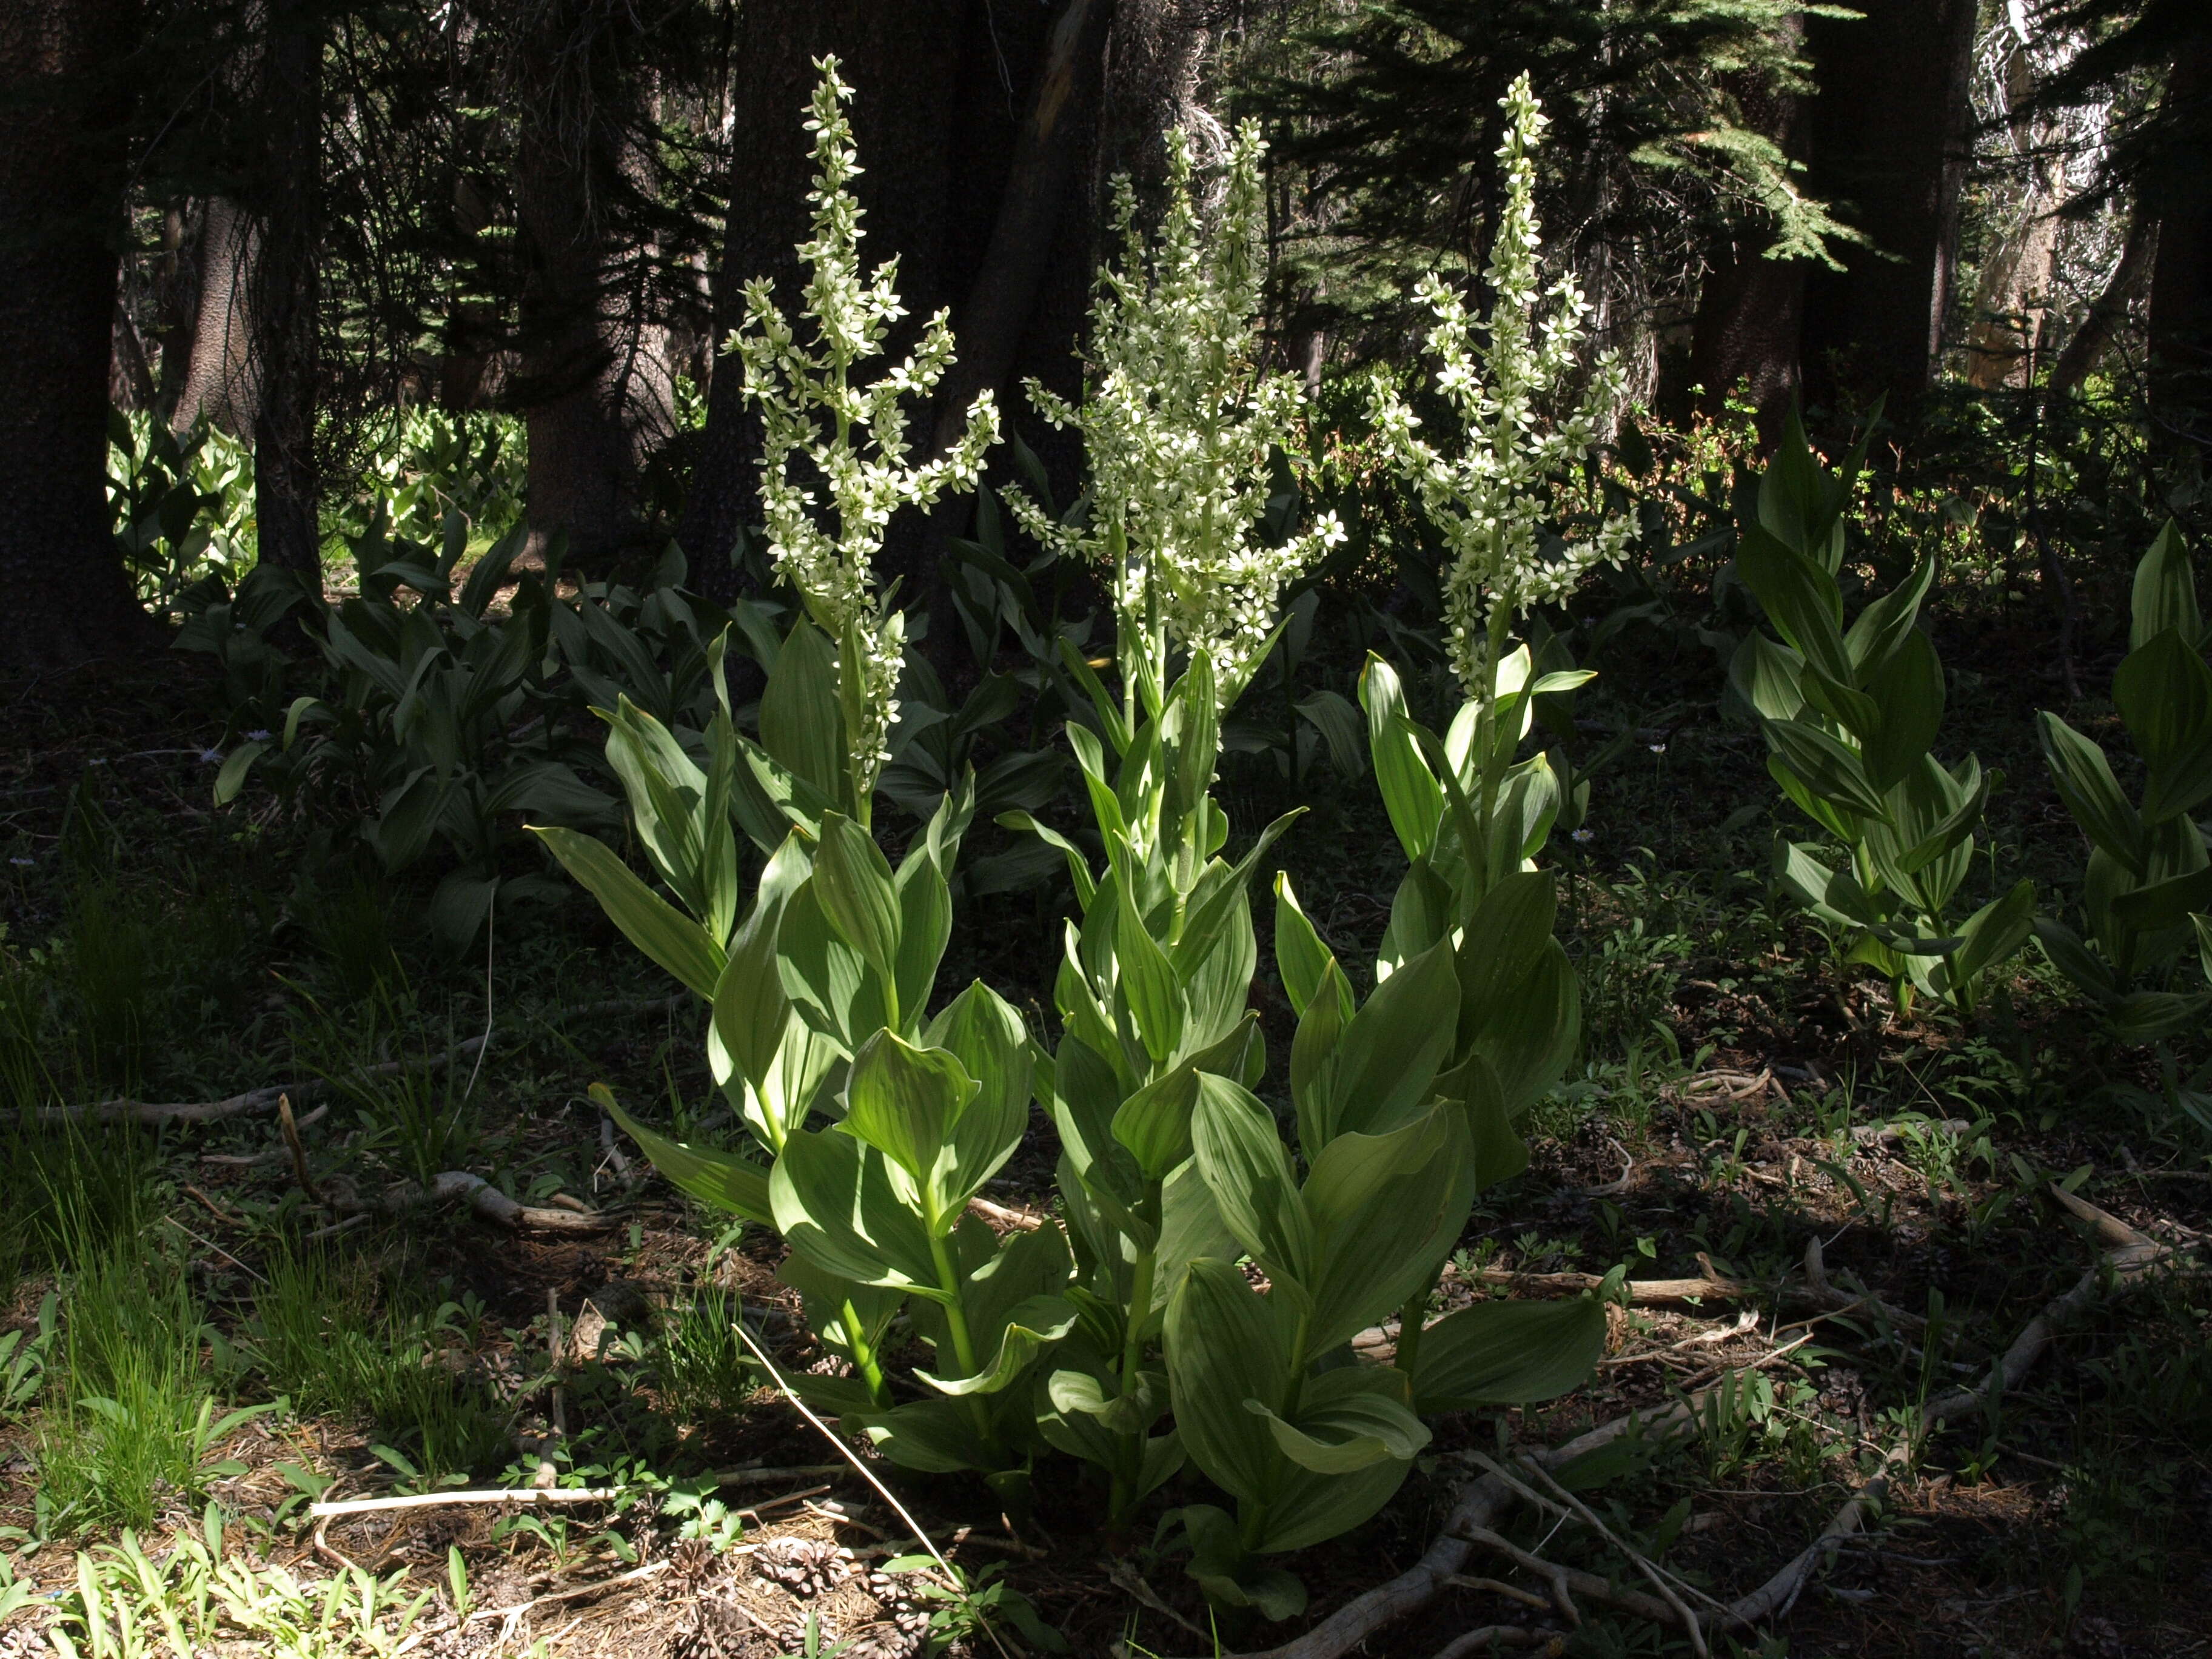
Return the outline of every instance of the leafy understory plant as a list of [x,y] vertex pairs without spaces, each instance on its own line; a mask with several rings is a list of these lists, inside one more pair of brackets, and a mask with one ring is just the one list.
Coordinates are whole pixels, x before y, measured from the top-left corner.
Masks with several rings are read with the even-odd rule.
[[2212,797],[2212,672],[2204,655],[2212,641],[2198,608],[2191,561],[2176,526],[2169,520],[2137,566],[2131,597],[2130,651],[2115,674],[2112,700],[2144,763],[2146,777],[2139,801],[2128,800],[2102,748],[2048,710],[2037,716],[2042,749],[2055,786],[2090,846],[2080,892],[2081,933],[2055,916],[2037,917],[2034,931],[2045,954],[2078,988],[2111,1012],[2120,1032],[2140,1041],[2171,1035],[2202,1020],[2212,994],[2176,991],[2171,982],[2192,940],[2212,938],[2212,924],[2200,913],[2212,910],[2212,860],[2193,812]]
[[[1518,781],[1508,775],[1535,695],[1570,690],[1589,675],[1531,677],[1526,647],[1513,648],[1512,625],[1540,604],[1565,598],[1591,568],[1620,561],[1635,530],[1630,518],[1610,514],[1576,524],[1568,481],[1595,459],[1603,426],[1625,392],[1625,374],[1613,353],[1599,356],[1578,397],[1573,394],[1589,304],[1570,274],[1542,293],[1540,224],[1534,210],[1534,156],[1547,124],[1524,71],[1499,101],[1508,118],[1500,149],[1506,197],[1486,276],[1496,297],[1487,319],[1470,320],[1463,300],[1433,271],[1419,287],[1437,317],[1427,346],[1441,360],[1435,386],[1462,428],[1456,444],[1437,445],[1419,434],[1419,420],[1397,392],[1377,384],[1375,415],[1380,441],[1399,471],[1413,483],[1449,556],[1444,594],[1449,658],[1467,699],[1469,729],[1453,744],[1453,768],[1473,757],[1477,899],[1492,864],[1520,865],[1510,830],[1492,834],[1498,802]],[[1557,793],[1541,758],[1530,765],[1524,799]]]
[[1892,981],[1900,1010],[1909,1009],[1914,990],[1947,1001],[1961,1017],[1973,1012],[1983,977],[2024,945],[2033,924],[2036,890],[2025,879],[1954,925],[1953,904],[1970,867],[1984,805],[2000,775],[1984,772],[1973,756],[1948,769],[1929,752],[1942,722],[1944,672],[1917,613],[1936,575],[1932,560],[1923,560],[1901,585],[1864,607],[1846,631],[1838,577],[1844,558],[1845,524],[1865,437],[1835,474],[1820,465],[1794,410],[1759,485],[1756,520],[1740,525],[1735,567],[1783,639],[1753,630],[1730,662],[1730,684],[1758,718],[1769,747],[1769,771],[1794,804],[1849,851],[1849,868],[1831,869],[1808,846],[1778,837],[1774,856],[1780,884],[1845,941],[1845,960],[1871,965]]

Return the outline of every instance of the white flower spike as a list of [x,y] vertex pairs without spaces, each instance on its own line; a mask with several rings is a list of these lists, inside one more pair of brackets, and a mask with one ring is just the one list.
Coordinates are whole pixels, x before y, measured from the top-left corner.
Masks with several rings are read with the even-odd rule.
[[1272,451],[1292,439],[1302,393],[1292,376],[1263,372],[1255,358],[1254,325],[1264,283],[1262,143],[1256,123],[1239,127],[1227,157],[1221,206],[1209,225],[1196,205],[1191,145],[1181,129],[1169,135],[1169,192],[1161,227],[1150,251],[1135,226],[1133,198],[1125,180],[1117,181],[1116,226],[1125,244],[1120,267],[1103,272],[1092,315],[1092,379],[1079,410],[1030,381],[1031,403],[1056,427],[1073,425],[1083,431],[1091,474],[1092,514],[1087,531],[1057,524],[1018,491],[1006,491],[1009,507],[1028,533],[1065,555],[1114,563],[1116,606],[1124,641],[1142,638],[1157,684],[1164,684],[1169,639],[1211,658],[1225,708],[1249,678],[1269,636],[1281,587],[1346,533],[1332,512],[1280,547],[1264,546],[1254,533],[1268,506],[1267,465]]
[[[954,360],[954,341],[945,309],[930,317],[914,355],[865,386],[851,383],[854,366],[882,353],[889,328],[906,313],[896,290],[896,258],[882,263],[864,281],[858,258],[861,212],[849,189],[860,167],[844,107],[854,90],[839,78],[836,58],[822,58],[807,129],[815,134],[812,234],[797,250],[811,273],[805,289],[805,316],[815,323],[816,342],[802,347],[763,278],[745,286],[746,323],[729,343],[744,365],[744,392],[763,414],[762,504],[769,549],[778,568],[837,649],[842,699],[858,729],[848,731],[860,800],[866,802],[884,758],[903,654],[903,620],[878,592],[872,567],[894,511],[907,505],[927,508],[947,489],[973,488],[986,452],[999,436],[999,414],[989,390],[976,396],[960,439],[943,458],[912,465],[902,397],[927,398]],[[825,527],[818,511],[826,505],[835,518],[835,533]],[[794,457],[809,464],[794,478]]]
[[1427,344],[1441,360],[1436,385],[1464,427],[1463,442],[1451,453],[1417,434],[1418,418],[1394,391],[1378,395],[1376,420],[1395,463],[1414,483],[1452,557],[1445,584],[1445,611],[1453,666],[1468,696],[1489,697],[1488,667],[1512,622],[1538,605],[1565,597],[1591,567],[1620,562],[1634,528],[1630,519],[1610,515],[1583,538],[1546,550],[1544,530],[1560,502],[1552,480],[1590,456],[1600,441],[1600,427],[1623,396],[1626,377],[1614,353],[1601,356],[1581,397],[1553,420],[1545,412],[1565,405],[1589,305],[1570,275],[1550,289],[1551,315],[1540,322],[1540,226],[1534,211],[1534,159],[1546,122],[1524,72],[1499,102],[1509,118],[1498,155],[1504,167],[1505,203],[1486,276],[1496,295],[1487,322],[1472,322],[1460,297],[1432,271],[1418,289],[1437,318]]

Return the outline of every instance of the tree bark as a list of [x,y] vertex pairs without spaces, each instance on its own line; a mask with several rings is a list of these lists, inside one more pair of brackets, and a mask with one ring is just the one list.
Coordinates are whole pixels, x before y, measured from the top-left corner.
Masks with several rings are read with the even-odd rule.
[[[1690,366],[1709,413],[1717,413],[1739,385],[1744,386],[1763,434],[1771,436],[1779,427],[1801,385],[1799,356],[1805,279],[1803,263],[1765,258],[1758,235],[1747,226],[1712,245],[1692,326]],[[1742,78],[1732,88],[1745,125],[1775,143],[1792,161],[1802,161],[1806,141],[1806,100],[1797,94]],[[1802,46],[1803,19],[1790,19],[1793,52]]]
[[10,0],[0,8],[0,673],[13,675],[68,666],[147,646],[159,635],[133,595],[112,533],[105,488],[108,374],[123,204],[123,172],[111,137],[128,108],[129,94],[115,68],[130,46],[138,18],[129,0]]
[[2131,211],[2120,255],[2113,272],[2053,364],[2049,384],[2052,394],[2063,397],[2078,391],[2109,350],[2121,322],[2148,277],[2159,239],[2159,222],[2138,204]]
[[172,416],[173,428],[180,433],[203,421],[241,439],[252,435],[258,408],[258,377],[253,358],[249,305],[256,240],[252,215],[233,199],[217,197],[203,203],[193,259],[197,272],[197,295],[189,335],[183,341],[183,376]]
[[1914,403],[1933,377],[1952,293],[1970,107],[1967,82],[1976,8],[1972,0],[1860,0],[1863,20],[1812,17],[1807,29],[1819,89],[1810,121],[1810,190],[1842,208],[1875,245],[1849,250],[1840,273],[1818,268],[1807,272],[1802,361],[1808,400],[1830,405],[1887,394],[1893,414]]
[[258,393],[253,422],[258,560],[315,579],[320,574],[319,474],[316,449],[319,319],[317,260],[319,242],[323,40],[314,0],[265,0],[266,38],[262,46],[260,72],[264,150],[255,202],[258,247],[252,264],[249,309]]
[[[1001,88],[996,60],[1019,15],[991,17],[979,0],[916,0],[892,8],[872,0],[749,0],[740,9],[732,59],[739,67],[733,99],[727,233],[714,292],[714,337],[719,343],[744,324],[744,284],[765,276],[787,316],[799,309],[804,270],[795,251],[808,232],[811,137],[802,127],[820,56],[834,52],[855,94],[850,113],[864,170],[854,186],[864,211],[863,264],[899,256],[898,285],[909,314],[903,333],[966,290],[956,276],[956,249],[979,249],[989,230],[975,222],[998,200],[1000,190],[975,175],[1003,173],[1011,94]],[[732,561],[741,534],[756,520],[761,434],[734,359],[724,358],[713,378],[679,539],[690,563],[692,586],[717,599],[734,598],[744,579]],[[919,533],[901,523],[887,566],[903,575]],[[962,140],[977,125],[999,131],[998,151]],[[988,32],[995,22],[1002,37],[994,48]]]
[[[2166,161],[2155,185],[2160,222],[2150,275],[2148,329],[2154,421],[2166,432],[2203,447],[2212,441],[2212,143],[2205,143],[2200,124],[2193,141]],[[2204,105],[2212,99],[2212,30],[2196,31],[2169,78],[2161,102],[2171,108]]]
[[[2026,161],[2026,176],[2013,223],[1999,239],[1983,265],[1968,327],[1967,378],[1979,390],[2026,386],[2041,346],[2057,263],[2063,183],[2063,162],[2052,153],[2052,143],[2063,135],[2045,131],[2033,120],[2015,113],[2011,125],[2013,141]],[[2005,83],[2008,106],[2016,112],[2028,105],[2035,92],[2033,69],[2025,41],[2016,38],[2006,58]]]
[[654,188],[642,145],[653,94],[652,74],[635,61],[636,15],[571,0],[555,0],[541,8],[515,58],[515,90],[526,111],[515,179],[517,216],[529,259],[521,315],[521,348],[507,399],[523,409],[530,442],[526,489],[532,547],[542,553],[552,535],[566,536],[570,557],[599,570],[643,538],[638,486],[645,459],[673,432],[673,380],[647,279],[653,250],[621,245],[620,204]]

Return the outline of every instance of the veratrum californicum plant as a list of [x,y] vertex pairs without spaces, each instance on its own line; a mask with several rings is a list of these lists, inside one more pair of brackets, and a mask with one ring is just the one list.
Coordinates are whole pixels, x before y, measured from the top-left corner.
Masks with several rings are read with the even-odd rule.
[[[729,343],[744,367],[744,394],[760,407],[764,426],[761,499],[770,550],[779,568],[801,595],[810,615],[839,647],[841,690],[854,728],[849,733],[859,799],[866,800],[886,753],[903,652],[903,620],[877,592],[872,567],[893,512],[905,504],[927,508],[947,489],[972,489],[985,453],[999,436],[999,414],[989,390],[975,398],[961,439],[944,457],[912,466],[902,397],[928,398],[954,360],[948,310],[933,313],[914,354],[869,385],[852,385],[854,366],[881,353],[890,325],[907,313],[896,291],[896,256],[863,281],[858,258],[861,212],[848,187],[861,170],[843,106],[854,91],[838,77],[836,58],[822,58],[807,129],[815,134],[812,234],[797,251],[811,272],[804,295],[818,337],[802,346],[763,277],[745,285],[746,325]],[[793,477],[793,457],[805,457],[826,488],[837,525],[834,536],[818,522],[817,488]]]
[[1007,491],[1008,505],[1026,532],[1062,554],[1114,563],[1115,604],[1125,635],[1141,634],[1163,686],[1168,639],[1211,658],[1224,707],[1235,700],[1267,641],[1281,586],[1345,533],[1333,512],[1280,546],[1267,546],[1254,533],[1268,505],[1267,458],[1292,437],[1303,395],[1294,378],[1258,367],[1254,331],[1264,272],[1260,250],[1265,200],[1259,162],[1265,149],[1255,123],[1239,127],[1227,159],[1222,205],[1210,234],[1194,198],[1194,167],[1187,134],[1170,132],[1169,196],[1157,240],[1148,255],[1127,179],[1116,180],[1115,223],[1126,251],[1118,268],[1103,271],[1092,314],[1093,381],[1079,410],[1030,380],[1028,395],[1046,420],[1083,431],[1091,472],[1092,513],[1088,529],[1057,524],[1018,491]]
[[1419,420],[1394,390],[1378,388],[1376,419],[1389,451],[1419,489],[1426,512],[1450,550],[1444,602],[1453,666],[1468,696],[1489,696],[1487,665],[1498,659],[1512,620],[1540,604],[1561,598],[1596,563],[1619,562],[1634,527],[1626,517],[1606,517],[1589,535],[1546,553],[1545,529],[1559,517],[1560,495],[1552,481],[1593,453],[1603,423],[1625,392],[1625,374],[1611,352],[1600,357],[1579,399],[1567,400],[1589,304],[1570,274],[1552,286],[1550,318],[1539,322],[1540,231],[1534,206],[1535,151],[1546,122],[1524,72],[1500,101],[1509,118],[1498,154],[1505,173],[1505,204],[1486,275],[1496,296],[1487,323],[1472,323],[1461,297],[1431,271],[1418,289],[1437,317],[1427,345],[1442,361],[1436,386],[1465,425],[1465,445],[1452,454],[1416,434]]

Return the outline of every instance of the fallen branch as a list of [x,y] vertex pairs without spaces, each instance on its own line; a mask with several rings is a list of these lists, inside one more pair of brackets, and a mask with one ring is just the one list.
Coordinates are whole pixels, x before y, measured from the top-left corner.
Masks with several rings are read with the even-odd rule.
[[[459,1042],[441,1054],[377,1063],[360,1067],[341,1079],[308,1079],[258,1087],[216,1101],[192,1103],[147,1103],[122,1098],[88,1103],[41,1108],[39,1119],[45,1122],[89,1120],[108,1122],[126,1121],[151,1125],[173,1122],[206,1123],[270,1110],[288,1096],[298,1101],[347,1084],[417,1070],[434,1071],[459,1060],[474,1059],[493,1035],[489,1032]],[[652,1000],[617,1000],[591,1003],[562,1011],[552,1018],[561,1022],[623,1013],[672,1010],[690,1000],[688,994]]]
[[404,1182],[390,1188],[375,1203],[336,1189],[322,1193],[319,1200],[325,1208],[342,1214],[401,1213],[425,1201],[441,1202],[464,1198],[477,1214],[511,1230],[591,1233],[607,1231],[619,1224],[617,1218],[601,1212],[522,1205],[477,1175],[467,1171],[448,1170],[435,1176],[427,1194],[416,1182]]
[[513,1488],[471,1490],[313,1503],[308,1511],[312,1518],[322,1519],[366,1513],[484,1504],[538,1505],[610,1501],[622,1496],[623,1487],[566,1489]]
[[600,1592],[626,1583],[636,1582],[663,1571],[672,1563],[665,1559],[594,1583],[538,1596],[532,1601],[508,1607],[480,1609],[469,1614],[464,1624],[492,1618],[516,1620],[537,1607]]
[[968,1200],[968,1209],[994,1228],[1003,1231],[1033,1231],[1044,1225],[1050,1218],[1038,1212],[1006,1206],[975,1195]]
[[[1475,1546],[1465,1534],[1472,1528],[1486,1528],[1512,1504],[1515,1495],[1508,1483],[1493,1474],[1485,1474],[1464,1489],[1438,1536],[1419,1561],[1396,1577],[1357,1597],[1296,1640],[1247,1659],[1338,1659],[1382,1629],[1423,1607],[1461,1571]],[[1660,1429],[1687,1419],[1687,1408],[1678,1404],[1649,1416],[1636,1412],[1599,1426],[1556,1449],[1530,1455],[1548,1468],[1555,1468],[1642,1429]]]
[[1965,1133],[1972,1127],[1969,1121],[1960,1119],[1913,1121],[1903,1126],[1894,1123],[1887,1123],[1856,1126],[1850,1130],[1850,1139],[1857,1145],[1896,1145],[1907,1143],[1912,1131],[1925,1133],[1941,1131],[1954,1136]]
[[1488,1626],[1464,1633],[1439,1650],[1433,1659],[1464,1659],[1468,1656],[1497,1650],[1503,1648],[1545,1646],[1555,1641],[1556,1632],[1541,1629],[1508,1626]]

